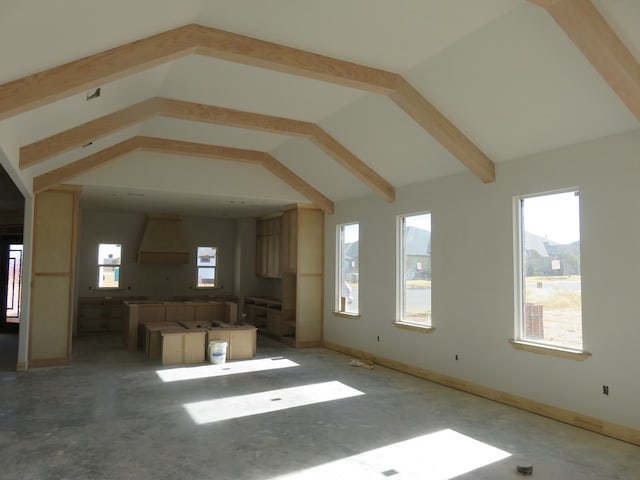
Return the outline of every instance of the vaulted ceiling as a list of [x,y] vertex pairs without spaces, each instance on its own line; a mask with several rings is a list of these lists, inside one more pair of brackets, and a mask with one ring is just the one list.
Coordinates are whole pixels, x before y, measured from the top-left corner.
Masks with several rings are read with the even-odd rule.
[[[86,208],[233,216],[259,215],[292,203],[313,203],[330,213],[336,202],[371,194],[392,202],[397,187],[466,171],[480,182],[500,181],[500,164],[531,154],[640,128],[640,3],[636,0],[371,0],[179,0],[56,0],[0,0],[0,162],[26,195],[60,183],[83,185],[81,205]],[[89,99],[98,87],[101,95]]]

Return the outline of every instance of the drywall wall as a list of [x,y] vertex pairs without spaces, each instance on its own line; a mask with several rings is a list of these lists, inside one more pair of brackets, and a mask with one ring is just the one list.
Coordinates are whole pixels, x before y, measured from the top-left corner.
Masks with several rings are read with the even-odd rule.
[[[324,340],[530,399],[636,429],[640,428],[640,383],[637,379],[637,341],[640,337],[637,273],[640,269],[639,177],[640,130],[531,156],[497,166],[497,182],[485,185],[468,173],[398,188],[396,203],[387,203],[373,196],[337,203],[334,215],[326,217]],[[539,193],[578,186],[581,193],[581,252],[584,349],[593,355],[583,362],[515,350],[508,341],[514,334],[514,241],[513,198],[518,195]],[[399,214],[432,211],[432,306],[434,333],[426,334],[397,328],[393,323],[396,315],[396,219]],[[334,317],[336,224],[360,222],[360,271],[359,296],[361,319]],[[603,383],[609,386],[609,396],[602,395]]]
[[[98,296],[107,294],[140,295],[155,299],[170,299],[177,295],[191,295],[210,294],[221,295],[234,294],[234,253],[235,247],[234,220],[193,217],[183,217],[182,222],[186,241],[191,254],[190,263],[186,265],[142,265],[137,263],[137,253],[145,222],[145,215],[136,213],[111,213],[81,210],[80,219],[76,296]],[[122,248],[121,285],[123,290],[119,292],[105,292],[97,289],[97,251],[99,243],[120,243]],[[197,246],[216,246],[218,250],[218,262],[217,281],[219,289],[196,289],[196,272],[195,259]]]

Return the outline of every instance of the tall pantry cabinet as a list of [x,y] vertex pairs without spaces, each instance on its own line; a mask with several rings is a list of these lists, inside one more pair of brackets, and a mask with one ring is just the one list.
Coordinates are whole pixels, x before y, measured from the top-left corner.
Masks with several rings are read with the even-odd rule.
[[[275,327],[272,322],[269,333],[284,342],[297,347],[309,347],[321,345],[323,336],[322,323],[323,253],[324,212],[316,208],[297,205],[284,210],[282,215],[269,217],[258,220],[256,244],[256,272],[259,277],[281,278],[281,311]],[[249,311],[249,322],[252,317]]]

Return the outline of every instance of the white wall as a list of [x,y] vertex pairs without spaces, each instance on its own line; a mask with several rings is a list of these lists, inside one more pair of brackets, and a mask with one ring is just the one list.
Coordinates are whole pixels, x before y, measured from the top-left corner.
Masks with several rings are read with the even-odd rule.
[[[104,291],[97,291],[97,249],[99,243],[118,243],[122,245],[121,285],[124,291],[112,294],[133,295],[141,295],[154,299],[170,299],[177,295],[189,295],[210,294],[221,295],[234,294],[234,254],[235,249],[234,220],[191,217],[182,217],[185,238],[191,254],[190,263],[186,265],[141,265],[137,263],[137,253],[145,222],[144,214],[128,213],[107,213],[82,210],[80,217],[76,296],[106,295]],[[196,282],[195,259],[197,246],[218,246],[218,288],[214,290],[202,289],[195,289]]]
[[[638,346],[640,338],[639,284],[640,260],[640,130],[529,157],[497,166],[497,182],[485,185],[471,174],[462,174],[397,189],[397,202],[389,204],[373,196],[337,204],[335,214],[326,217],[325,294],[325,340],[541,402],[634,428],[640,428],[640,383],[638,379]],[[514,246],[513,197],[577,186],[581,193],[581,245],[584,348],[593,355],[583,362],[515,350],[507,341],[514,336]],[[432,212],[433,289],[432,302],[434,333],[424,334],[395,328],[395,290],[396,215],[427,210]],[[360,222],[360,282],[359,286],[360,320],[334,317],[336,225],[347,222]],[[610,396],[601,394],[602,384],[610,385]]]

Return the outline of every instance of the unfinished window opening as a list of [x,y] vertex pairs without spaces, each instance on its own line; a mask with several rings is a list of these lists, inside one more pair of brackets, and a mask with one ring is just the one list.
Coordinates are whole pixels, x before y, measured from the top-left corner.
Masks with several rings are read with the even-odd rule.
[[516,263],[518,269],[516,338],[523,341],[580,351],[583,347],[582,330],[581,277],[580,252],[580,198],[577,189],[516,198],[516,211],[518,228],[517,251],[519,258]]
[[197,257],[196,261],[197,269],[197,288],[215,288],[216,284],[217,258],[217,248],[209,246],[199,246],[197,249]]
[[399,238],[398,265],[398,312],[397,323],[430,328],[432,324],[431,299],[432,282],[431,267],[431,213],[425,212],[398,217],[398,234]]
[[105,289],[120,288],[120,283],[121,249],[122,251],[121,244],[111,244],[101,243],[98,247],[98,288]]
[[357,223],[338,225],[337,234],[338,246],[337,244],[338,257],[337,268],[336,311],[349,314],[357,315],[359,312],[359,224]]

